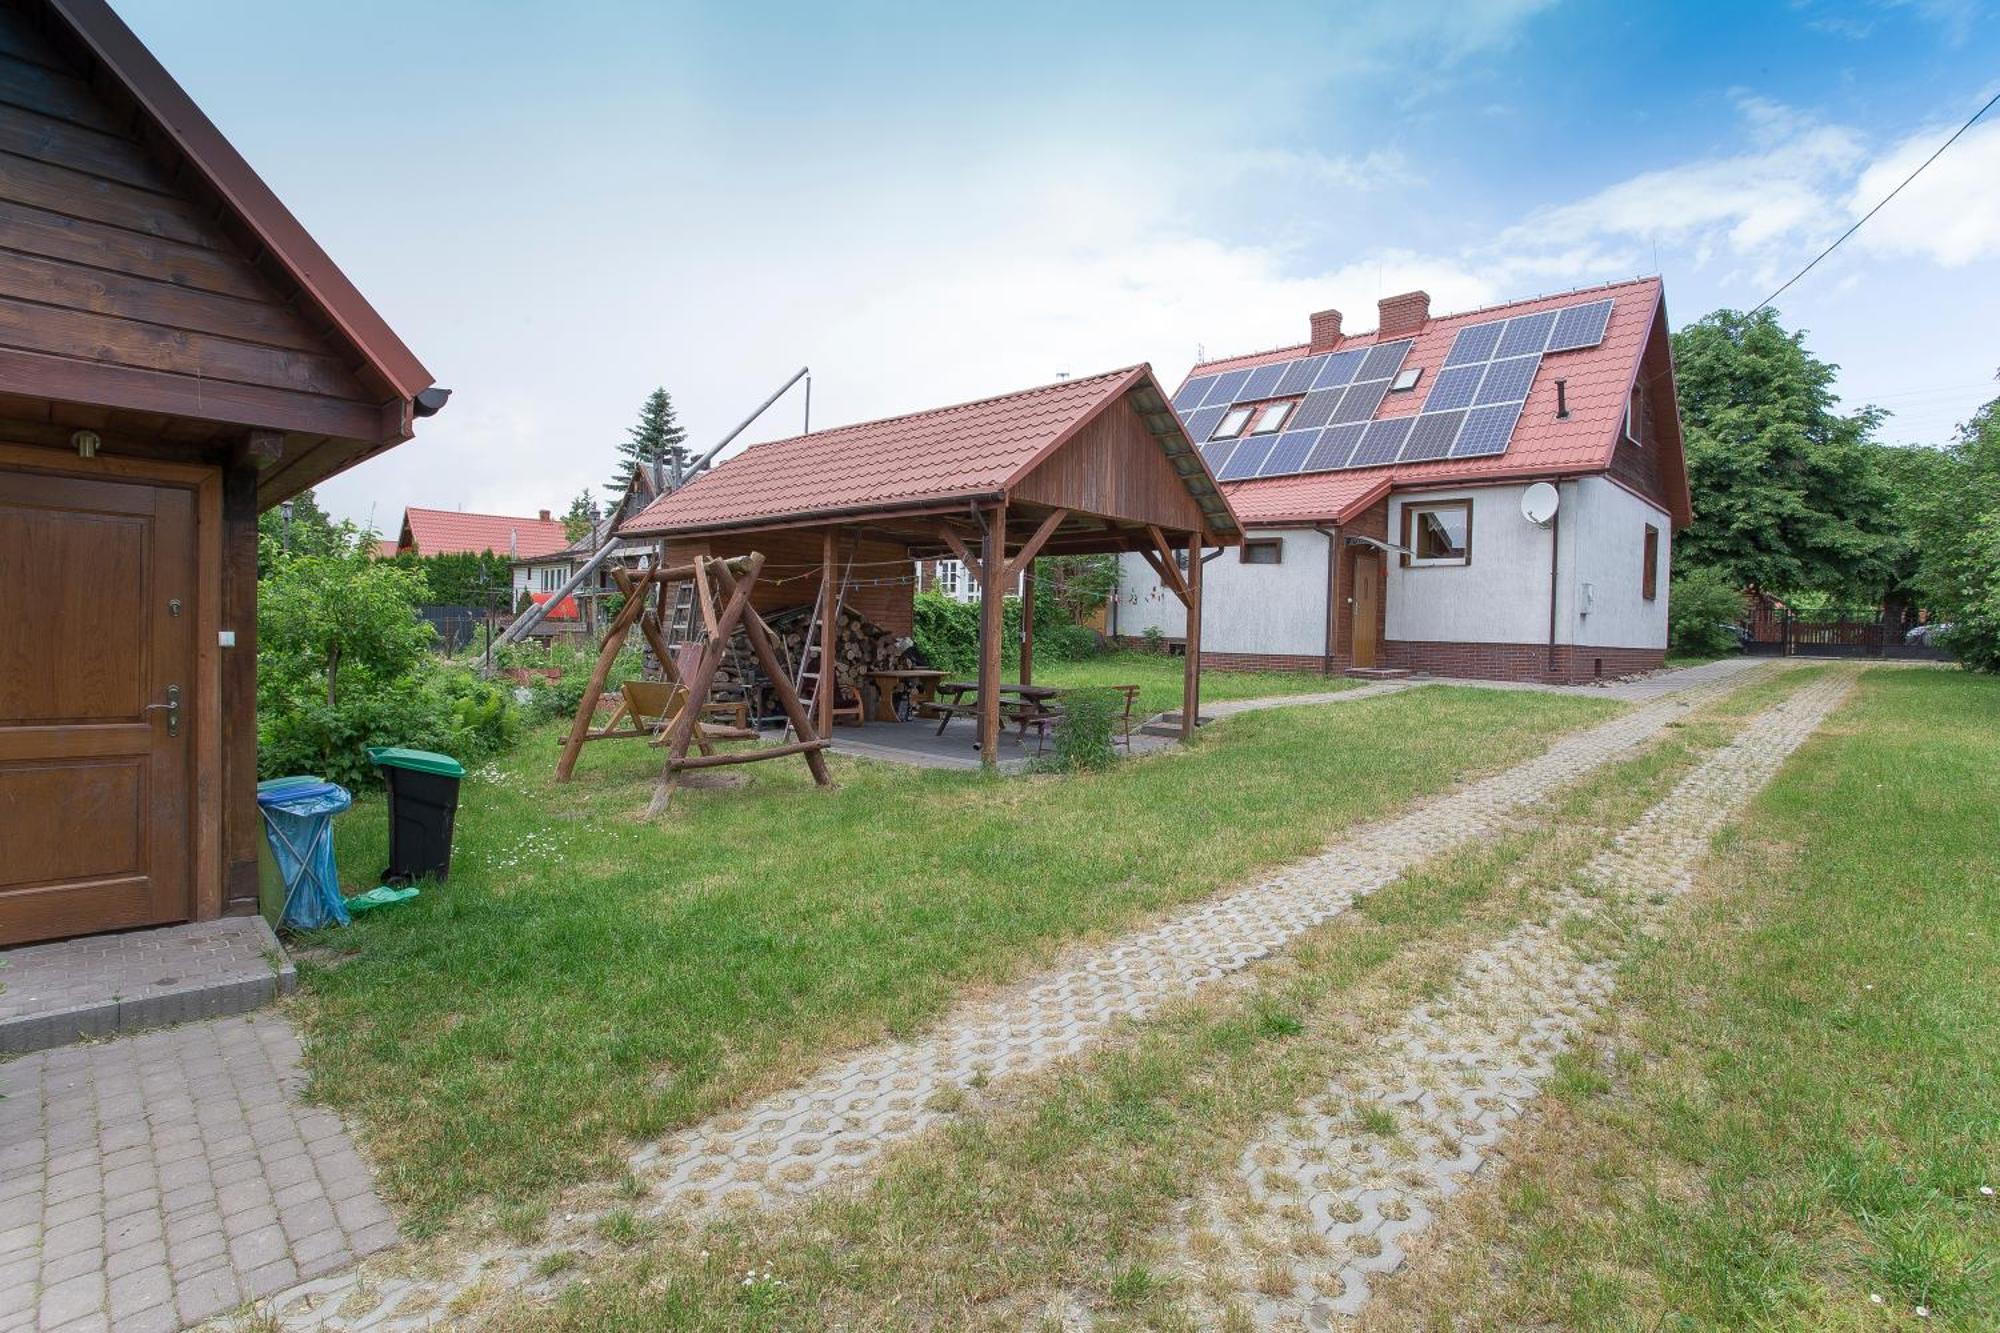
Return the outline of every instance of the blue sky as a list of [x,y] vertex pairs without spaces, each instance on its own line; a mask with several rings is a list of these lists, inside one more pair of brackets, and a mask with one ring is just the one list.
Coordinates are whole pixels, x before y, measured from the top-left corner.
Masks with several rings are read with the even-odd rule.
[[[605,479],[614,443],[653,384],[670,389],[696,444],[715,439],[800,364],[814,368],[813,420],[830,426],[1149,360],[1171,385],[1195,358],[1300,341],[1309,311],[1334,305],[1352,328],[1372,327],[1377,297],[1422,286],[1439,312],[1659,270],[1677,325],[1719,306],[1751,307],[1861,214],[2000,86],[2000,17],[1977,2],[1569,5],[1536,0],[1203,6],[721,6],[115,0],[121,12],[456,396],[413,442],[324,486],[334,511],[390,529],[406,503],[525,514]],[[1891,409],[1885,439],[1935,442],[2000,387],[2000,110],[1779,303],[1842,373],[1846,397]],[[796,431],[797,397],[777,406],[745,440]]]

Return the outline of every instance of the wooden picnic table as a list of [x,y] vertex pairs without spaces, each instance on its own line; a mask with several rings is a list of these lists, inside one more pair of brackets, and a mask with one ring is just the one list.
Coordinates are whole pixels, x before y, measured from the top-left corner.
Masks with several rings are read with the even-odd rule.
[[[1056,716],[1049,704],[1064,692],[1059,687],[1002,683],[997,690],[1002,697],[1002,722],[1017,722],[1023,738],[1028,725]],[[936,687],[940,698],[929,706],[942,717],[937,734],[941,735],[952,717],[969,716],[978,721],[980,714],[977,681],[940,681]],[[1013,705],[1008,704],[1008,696],[1014,697]]]
[[913,715],[931,704],[944,673],[934,669],[871,670],[866,676],[876,687],[875,721],[892,722],[904,721],[895,708],[895,694],[898,688],[908,685]]

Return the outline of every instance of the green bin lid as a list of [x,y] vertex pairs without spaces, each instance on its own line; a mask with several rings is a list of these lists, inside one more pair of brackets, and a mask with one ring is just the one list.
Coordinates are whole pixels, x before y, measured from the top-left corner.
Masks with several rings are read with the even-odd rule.
[[452,777],[463,777],[466,769],[456,760],[443,754],[402,747],[368,747],[367,753],[373,763],[380,767],[391,767]]

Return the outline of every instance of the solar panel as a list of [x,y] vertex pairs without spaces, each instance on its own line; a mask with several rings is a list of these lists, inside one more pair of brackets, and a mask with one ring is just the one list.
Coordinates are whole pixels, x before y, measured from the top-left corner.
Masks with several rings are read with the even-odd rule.
[[1305,473],[1344,468],[1367,429],[1365,422],[1331,427],[1320,434],[1319,439],[1300,470]]
[[1290,367],[1290,362],[1280,362],[1257,367],[1251,370],[1245,383],[1236,393],[1236,401],[1241,402],[1258,400],[1272,396],[1279,382]]
[[1180,390],[1173,399],[1173,405],[1176,411],[1184,413],[1191,410],[1200,404],[1215,377],[1205,376],[1189,380]]
[[1519,402],[1471,409],[1450,451],[1449,457],[1458,458],[1497,455],[1505,452],[1522,407]]
[[1315,377],[1327,359],[1323,355],[1300,359],[1289,363],[1287,371],[1280,380],[1274,392],[1278,397],[1305,393],[1312,385]]
[[1265,462],[1259,470],[1258,476],[1277,476],[1294,474],[1299,471],[1321,432],[1317,430],[1292,430],[1280,435]]
[[1558,313],[1553,309],[1510,319],[1493,355],[1494,360],[1543,351]]
[[1404,446],[1399,461],[1407,462],[1437,459],[1447,455],[1466,415],[1462,410],[1424,413],[1418,417]]
[[1208,443],[1201,446],[1202,456],[1212,472],[1218,474],[1239,442],[1235,440],[1223,440]]
[[1468,326],[1459,330],[1451,350],[1444,362],[1445,368],[1482,362],[1491,358],[1504,330],[1505,321],[1493,322]]
[[1360,421],[1368,421],[1373,417],[1387,391],[1389,381],[1384,379],[1350,385],[1332,417],[1333,424],[1345,424]]
[[1218,480],[1229,481],[1255,476],[1270,453],[1276,441],[1272,436],[1243,441],[1218,474]]
[[1614,303],[1610,298],[1582,305],[1567,307],[1560,312],[1546,350],[1550,353],[1594,347],[1602,341]]
[[1315,389],[1336,388],[1345,387],[1353,381],[1367,354],[1366,349],[1353,349],[1333,354],[1322,367],[1312,384]]
[[1362,467],[1394,462],[1410,432],[1415,418],[1403,416],[1373,422],[1369,426],[1360,446],[1348,464],[1352,467]]
[[1237,391],[1248,378],[1250,373],[1247,369],[1222,373],[1215,377],[1203,402],[1206,406],[1227,406],[1236,401]]
[[1291,422],[1295,428],[1316,428],[1325,426],[1330,421],[1332,414],[1342,395],[1342,391],[1338,389],[1323,389],[1307,393]]
[[1197,409],[1183,415],[1183,424],[1190,439],[1198,443],[1206,441],[1213,432],[1228,409],[1225,404]]
[[1538,354],[1490,362],[1475,400],[1478,405],[1525,400],[1541,360]]
[[1484,369],[1482,363],[1452,367],[1440,372],[1425,401],[1423,409],[1426,413],[1464,408],[1470,406],[1478,389]]
[[1369,350],[1367,357],[1355,378],[1357,382],[1381,378],[1386,379],[1394,376],[1401,367],[1412,345],[1411,339],[1392,343],[1378,344]]

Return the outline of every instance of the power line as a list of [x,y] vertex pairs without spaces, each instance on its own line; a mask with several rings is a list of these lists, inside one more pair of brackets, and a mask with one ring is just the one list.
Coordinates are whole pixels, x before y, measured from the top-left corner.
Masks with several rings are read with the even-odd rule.
[[1908,176],[1794,276],[1751,310],[1752,315],[1768,306],[1850,237],[1912,182],[1996,104],[2000,104],[2000,93],[1996,93]]

